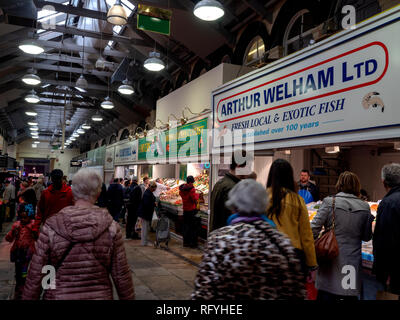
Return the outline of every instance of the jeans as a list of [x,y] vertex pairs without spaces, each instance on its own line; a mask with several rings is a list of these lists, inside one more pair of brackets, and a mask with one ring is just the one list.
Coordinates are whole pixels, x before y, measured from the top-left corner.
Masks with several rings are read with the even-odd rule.
[[183,216],[183,244],[186,246],[196,247],[197,246],[199,227],[199,218],[196,217],[197,211],[198,210],[193,210],[195,211],[184,211]]
[[142,219],[141,237],[141,245],[146,246],[148,242],[147,238],[150,227],[150,221],[149,221]]

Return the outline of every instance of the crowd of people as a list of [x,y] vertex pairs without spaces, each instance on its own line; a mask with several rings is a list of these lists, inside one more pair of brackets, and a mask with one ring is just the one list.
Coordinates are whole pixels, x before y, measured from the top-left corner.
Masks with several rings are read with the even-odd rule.
[[[315,281],[318,301],[357,300],[361,291],[361,242],[373,239],[374,261],[374,273],[383,290],[400,295],[400,259],[396,253],[400,244],[400,164],[388,164],[382,168],[382,182],[388,193],[379,204],[374,233],[373,228],[374,218],[367,203],[361,197],[361,183],[356,174],[348,171],[341,173],[336,184],[336,194],[325,198],[311,224],[302,190],[309,191],[312,197],[318,197],[317,189],[309,181],[310,173],[303,169],[299,183],[295,181],[292,166],[286,160],[278,159],[272,163],[265,187],[256,181],[256,176],[239,174],[246,163],[237,164],[233,157],[229,172],[216,183],[211,193],[210,211],[211,210],[210,230],[191,299],[306,299],[308,283]],[[7,180],[3,192],[3,200],[8,209],[7,221],[15,221],[5,239],[12,243],[10,259],[15,265],[16,288],[15,299],[38,300],[42,294],[43,267],[48,264],[54,267],[56,274],[56,287],[51,290],[44,290],[43,299],[113,299],[113,283],[120,299],[135,299],[135,293],[125,251],[121,226],[125,223],[125,239],[141,239],[141,245],[148,245],[148,234],[161,189],[166,189],[161,180],[151,181],[146,176],[140,185],[136,175],[130,179],[114,179],[107,189],[100,175],[90,168],[81,168],[68,184],[62,171],[57,169],[51,172],[51,180],[48,185],[40,180],[34,185],[29,180],[14,184]],[[194,178],[190,175],[179,191],[183,200],[184,222],[184,246],[197,247],[196,215],[199,196],[193,186]],[[315,240],[329,230],[333,230],[339,252],[328,260],[322,260],[315,248]],[[355,271],[355,285],[343,286],[343,269],[351,265]],[[16,207],[14,219],[12,206]]]

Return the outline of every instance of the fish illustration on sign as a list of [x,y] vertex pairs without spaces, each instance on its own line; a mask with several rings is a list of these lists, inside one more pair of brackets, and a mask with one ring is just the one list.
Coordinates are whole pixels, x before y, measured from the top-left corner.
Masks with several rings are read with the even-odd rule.
[[370,107],[375,108],[380,107],[382,108],[381,111],[384,112],[384,108],[385,108],[383,101],[380,97],[380,94],[377,92],[370,92],[363,97],[362,101],[362,105],[366,110]]

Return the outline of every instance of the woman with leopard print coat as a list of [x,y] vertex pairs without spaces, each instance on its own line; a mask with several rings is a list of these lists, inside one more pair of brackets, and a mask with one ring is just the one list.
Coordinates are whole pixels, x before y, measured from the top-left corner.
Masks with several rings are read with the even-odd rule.
[[268,204],[268,194],[262,185],[251,179],[247,179],[238,183],[229,193],[229,199],[226,203],[227,207],[232,208],[236,214],[230,217],[228,226],[216,230],[209,235],[207,247],[195,283],[195,289],[191,299],[202,300],[218,299],[229,300],[282,299],[305,299],[304,275],[301,270],[299,261],[290,240],[275,228],[275,224],[264,215]]

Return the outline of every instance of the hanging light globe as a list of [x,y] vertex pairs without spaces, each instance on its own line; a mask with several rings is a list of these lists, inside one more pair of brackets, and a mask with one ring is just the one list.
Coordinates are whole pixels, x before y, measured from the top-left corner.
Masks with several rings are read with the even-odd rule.
[[101,54],[98,59],[96,61],[95,65],[96,69],[104,69],[106,65],[107,62]]
[[195,5],[194,10],[193,12],[195,16],[202,20],[209,21],[214,21],[220,18],[224,15],[224,9],[221,3],[215,0],[201,0]]
[[26,94],[25,101],[27,101],[29,103],[36,103],[40,101],[40,98],[37,96],[35,91],[33,89],[27,96]]
[[101,103],[101,107],[104,109],[113,109],[114,107],[114,106],[110,98],[107,96],[103,102]]
[[157,72],[162,70],[165,68],[165,64],[164,63],[160,58],[160,53],[156,52],[152,51],[154,52],[150,52],[149,57],[149,58],[145,60],[144,65],[145,68],[150,71],[155,71]]
[[108,10],[107,17],[107,21],[112,24],[115,25],[125,25],[128,21],[126,12],[122,5],[120,0],[116,0],[114,5]]
[[26,84],[35,86],[41,83],[41,81],[40,77],[36,75],[36,71],[34,69],[30,69],[27,74],[23,76],[22,81]]
[[92,127],[88,124],[86,123],[82,125],[82,129],[83,129],[87,130],[91,128]]
[[39,45],[35,42],[31,40],[26,40],[22,42],[21,43],[19,46],[19,50],[20,48],[23,52],[34,55],[40,54],[44,52],[44,48]]
[[92,120],[95,121],[99,122],[103,120],[102,116],[98,113],[96,113],[96,114],[92,116]]
[[88,88],[88,83],[84,76],[83,75],[82,73],[79,78],[77,80],[75,85],[77,85],[75,86],[81,89],[85,89]]
[[78,129],[77,132],[79,134],[83,134],[86,132],[82,129]]
[[126,95],[130,95],[134,93],[134,90],[132,86],[128,80],[126,78],[119,87],[118,90],[121,94]]

